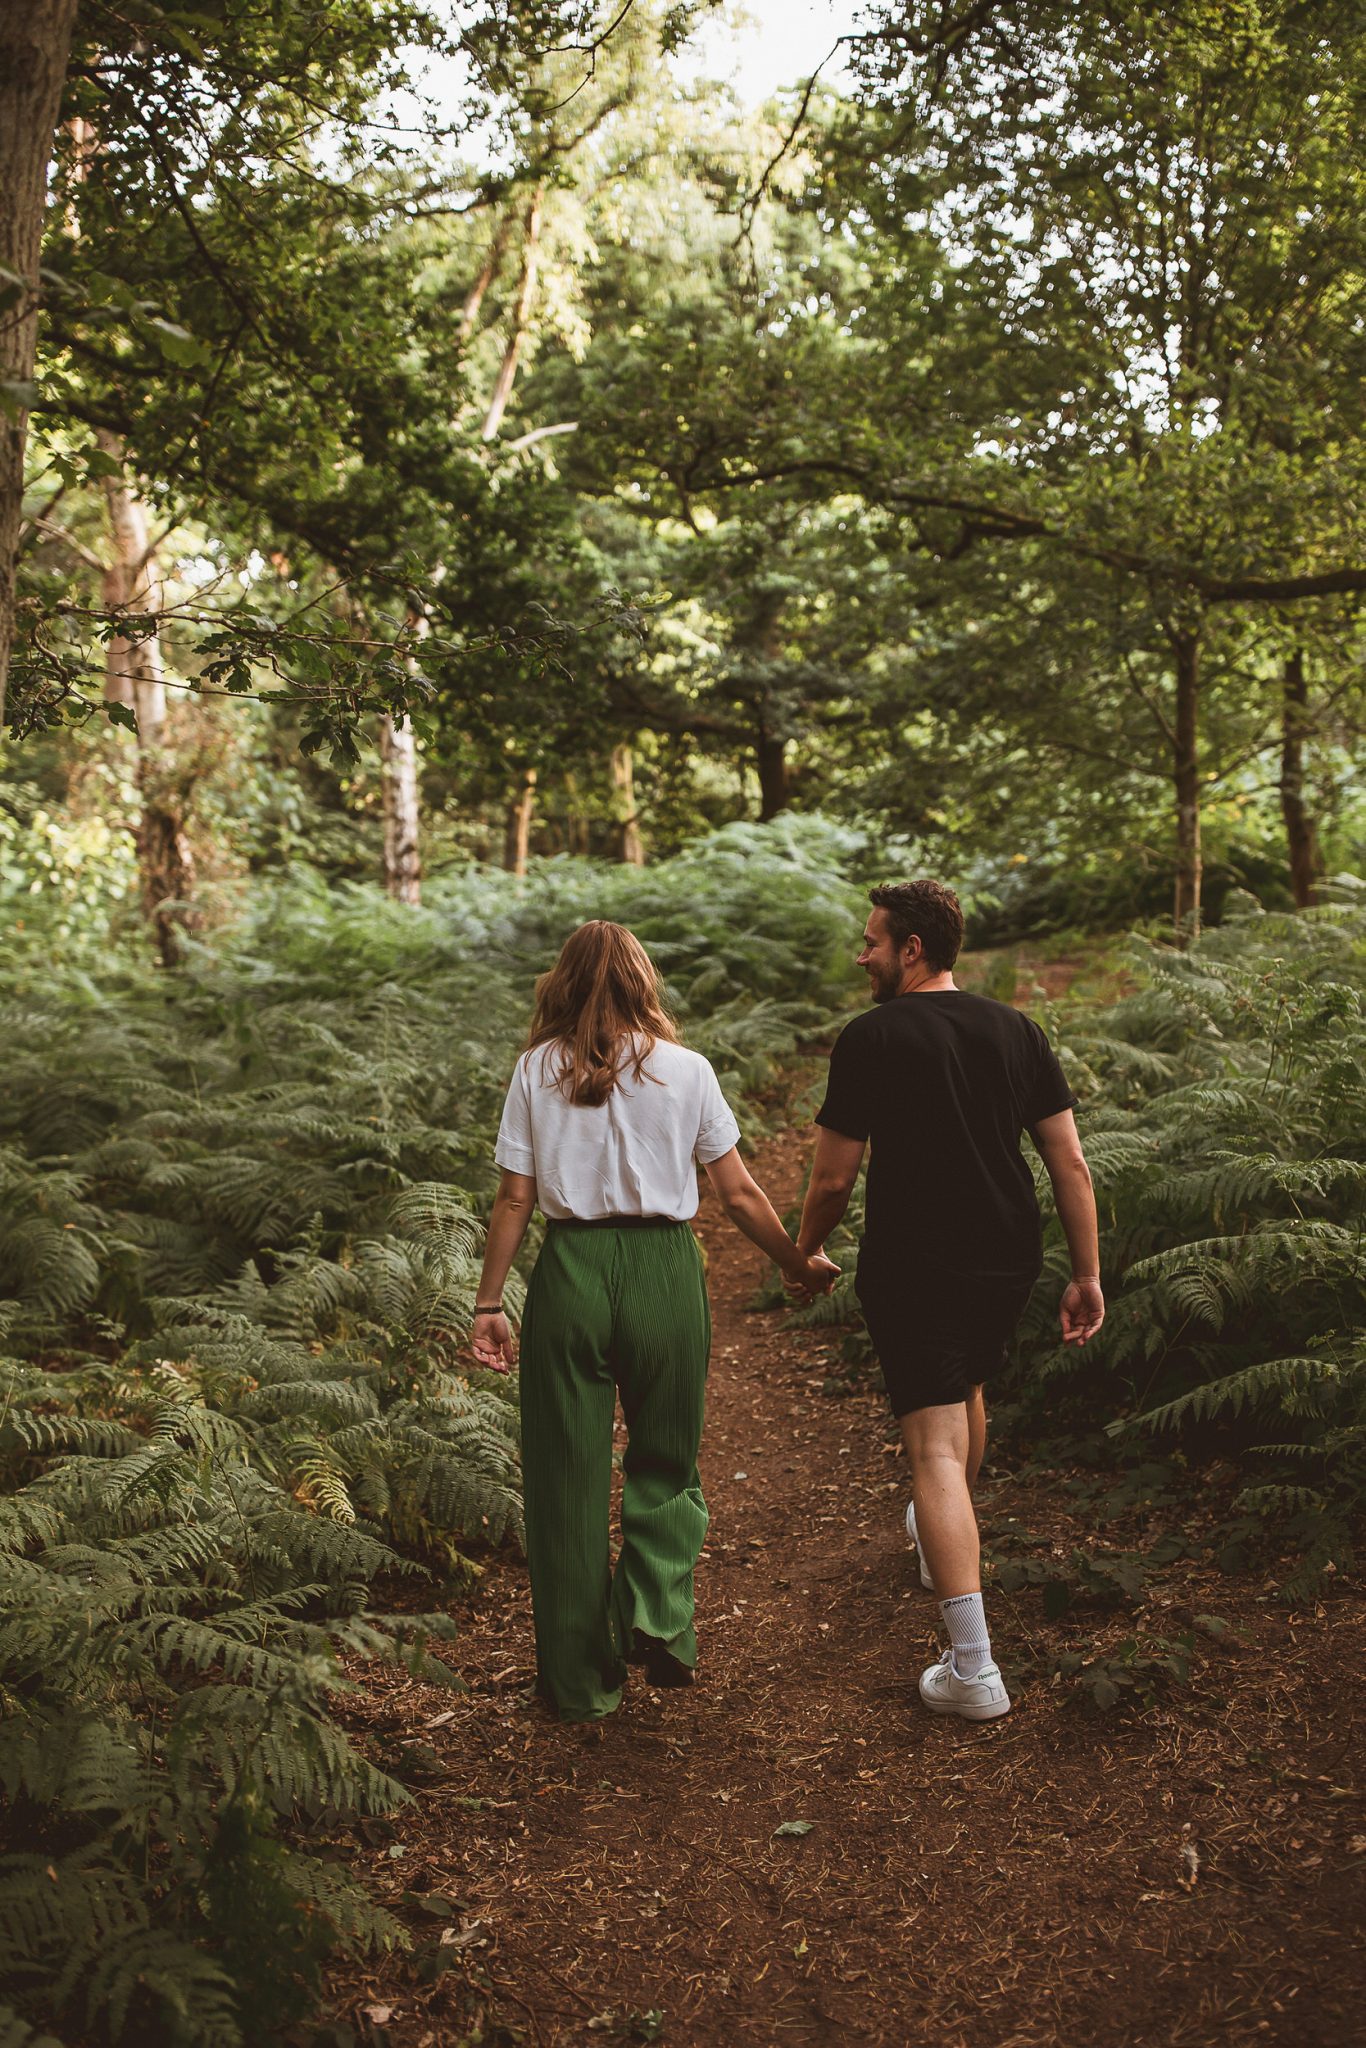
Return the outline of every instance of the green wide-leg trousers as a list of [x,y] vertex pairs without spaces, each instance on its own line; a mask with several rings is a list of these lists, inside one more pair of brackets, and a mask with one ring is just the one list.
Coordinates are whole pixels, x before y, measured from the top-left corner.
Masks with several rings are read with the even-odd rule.
[[[541,1696],[567,1721],[589,1721],[611,1713],[620,1701],[635,1629],[662,1640],[683,1664],[695,1664],[693,1572],[709,1521],[697,1470],[711,1321],[700,1250],[688,1224],[610,1227],[551,1223],[529,1285],[521,1335],[520,1372],[526,1536]],[[621,1550],[613,1571],[610,1538],[613,1421],[618,1391],[629,1432],[621,1507]]]

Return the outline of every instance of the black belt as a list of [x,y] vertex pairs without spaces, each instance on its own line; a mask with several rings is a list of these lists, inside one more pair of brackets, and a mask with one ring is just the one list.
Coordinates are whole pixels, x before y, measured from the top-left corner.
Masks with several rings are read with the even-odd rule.
[[547,1228],[621,1229],[678,1227],[684,1219],[655,1215],[628,1214],[590,1218],[567,1217],[547,1219]]

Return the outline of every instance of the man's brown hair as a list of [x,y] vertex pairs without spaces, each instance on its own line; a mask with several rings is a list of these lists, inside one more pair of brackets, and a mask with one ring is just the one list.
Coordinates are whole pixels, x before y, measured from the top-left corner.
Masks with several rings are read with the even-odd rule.
[[601,1106],[628,1065],[639,1080],[646,1059],[657,1041],[678,1042],[677,1029],[666,1007],[659,977],[642,944],[625,926],[595,919],[579,927],[566,941],[554,966],[537,982],[535,1011],[528,1046],[558,1050],[560,1057],[553,1071],[557,1085],[572,1103],[587,1106]]
[[920,937],[926,963],[942,972],[953,967],[963,941],[964,917],[956,893],[937,881],[927,878],[900,884],[875,887],[869,893],[870,903],[886,912],[890,932],[899,949],[913,936]]

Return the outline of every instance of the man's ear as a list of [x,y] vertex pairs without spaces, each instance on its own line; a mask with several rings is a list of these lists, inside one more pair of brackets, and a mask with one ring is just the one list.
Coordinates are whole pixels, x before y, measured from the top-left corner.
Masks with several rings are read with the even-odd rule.
[[919,934],[912,934],[903,945],[902,952],[903,964],[907,967],[914,966],[922,958],[924,950],[923,940]]

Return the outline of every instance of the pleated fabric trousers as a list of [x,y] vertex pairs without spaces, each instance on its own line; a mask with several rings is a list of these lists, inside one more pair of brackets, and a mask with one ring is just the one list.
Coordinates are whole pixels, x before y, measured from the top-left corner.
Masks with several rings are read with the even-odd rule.
[[[682,1663],[695,1665],[694,1570],[709,1522],[697,1469],[711,1328],[700,1249],[687,1223],[614,1226],[551,1222],[529,1286],[521,1333],[520,1374],[526,1537],[541,1696],[566,1721],[591,1721],[611,1713],[620,1703],[635,1629],[662,1640]],[[610,1543],[613,1424],[618,1392],[629,1432],[621,1507],[621,1546],[614,1571]]]

